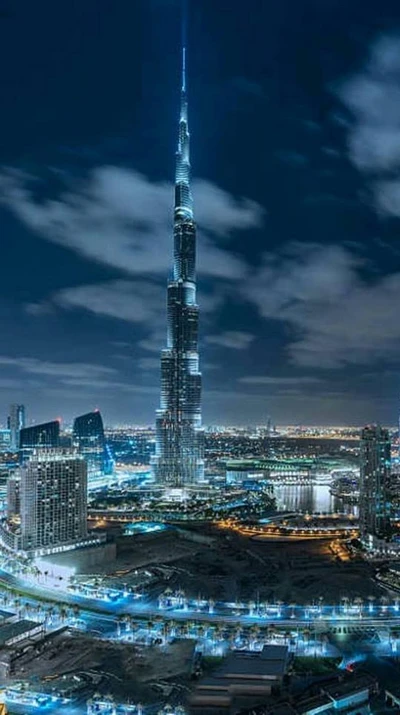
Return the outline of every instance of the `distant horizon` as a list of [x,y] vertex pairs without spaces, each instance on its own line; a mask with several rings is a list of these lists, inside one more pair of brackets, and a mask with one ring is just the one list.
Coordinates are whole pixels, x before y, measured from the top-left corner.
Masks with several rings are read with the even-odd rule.
[[[313,429],[320,430],[360,430],[371,424],[381,425],[383,427],[390,430],[399,430],[398,424],[393,423],[371,422],[347,424],[307,423],[274,423],[272,420],[271,427],[275,427],[278,431],[284,429],[305,429],[309,430]],[[202,424],[205,431],[212,429],[231,430],[241,430],[258,429],[263,428],[267,429],[268,423],[259,422],[237,423],[210,422],[209,424]],[[113,423],[107,422],[104,418],[104,413],[100,410],[104,423],[105,430],[120,429],[155,429],[155,423],[145,422],[128,422],[123,421]],[[59,421],[61,426],[61,431],[72,429],[74,418],[86,413],[77,413],[73,418],[67,419],[60,417],[50,417],[47,419],[27,419],[26,424],[27,427],[54,421]],[[7,422],[0,422],[0,429],[5,430],[7,427]],[[89,412],[98,410],[98,408],[95,410],[86,410]]]

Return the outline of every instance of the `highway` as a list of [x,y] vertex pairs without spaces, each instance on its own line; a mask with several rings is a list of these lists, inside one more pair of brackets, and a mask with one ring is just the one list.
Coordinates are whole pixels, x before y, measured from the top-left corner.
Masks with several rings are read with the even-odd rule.
[[131,594],[121,596],[115,602],[103,599],[90,598],[58,588],[52,588],[32,583],[1,570],[0,575],[0,585],[30,599],[32,604],[43,603],[53,603],[57,605],[78,606],[81,614],[90,619],[105,618],[111,622],[115,622],[125,615],[139,621],[145,620],[186,621],[194,623],[256,625],[273,625],[292,628],[305,627],[309,624],[319,628],[341,627],[376,628],[381,627],[400,628],[400,601],[372,603],[330,605],[322,604],[309,606],[280,604],[259,604],[228,604],[220,602],[212,603],[189,601],[179,605],[176,598],[168,599],[163,608],[156,602],[144,599],[135,600]]

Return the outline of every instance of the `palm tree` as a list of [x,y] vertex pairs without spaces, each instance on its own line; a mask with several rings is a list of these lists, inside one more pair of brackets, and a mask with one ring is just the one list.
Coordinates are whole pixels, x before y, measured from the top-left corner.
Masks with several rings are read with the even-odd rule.
[[200,624],[199,623],[197,630],[197,636],[199,639],[203,639],[205,635],[205,630],[204,625]]
[[219,642],[219,641],[223,640],[225,631],[224,626],[220,623],[218,623],[215,629],[214,633],[214,637],[215,641]]
[[169,637],[171,638],[175,637],[176,634],[177,624],[175,620],[171,620],[167,622],[169,623],[168,624],[167,628]]
[[150,636],[150,634],[154,627],[154,624],[152,620],[148,620],[146,625],[147,635],[149,638]]
[[359,616],[359,618],[362,618],[363,600],[361,597],[358,597],[354,598],[354,603],[356,606],[358,610]]
[[258,625],[253,625],[250,630],[250,645],[251,649],[255,649],[254,648],[257,644],[260,634],[260,629]]
[[367,599],[369,602],[368,610],[371,614],[373,611],[373,606],[375,599],[376,598],[372,595],[369,595],[367,598]]
[[253,616],[256,605],[254,601],[249,601],[248,608],[249,616]]
[[380,599],[381,607],[381,613],[385,613],[387,610],[388,603],[388,599],[386,596],[382,596]]
[[307,644],[308,645],[310,638],[311,633],[310,629],[307,628],[303,630],[303,637],[305,644]]
[[126,624],[126,620],[125,616],[121,615],[118,615],[116,620],[117,626],[117,634],[119,638],[121,635],[122,630],[121,626]]

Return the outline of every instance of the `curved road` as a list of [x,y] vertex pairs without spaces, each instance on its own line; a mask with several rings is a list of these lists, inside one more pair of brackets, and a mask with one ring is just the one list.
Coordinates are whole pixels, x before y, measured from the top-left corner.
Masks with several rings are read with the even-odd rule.
[[277,607],[271,609],[264,615],[251,615],[244,610],[240,613],[222,603],[215,604],[213,611],[170,607],[166,609],[159,608],[154,602],[133,601],[131,595],[114,602],[85,597],[54,588],[47,588],[28,583],[0,569],[0,585],[36,601],[55,603],[59,605],[78,606],[84,615],[95,617],[101,617],[115,621],[118,616],[128,615],[139,620],[161,619],[166,620],[189,620],[193,622],[219,623],[249,625],[279,625],[289,627],[307,627],[310,623],[314,628],[318,626],[372,628],[385,627],[400,628],[400,605],[376,606],[372,608],[367,605],[363,607],[361,617],[359,610],[344,611],[342,606],[328,606],[309,608],[302,606],[293,607],[283,604],[280,608],[280,616]]

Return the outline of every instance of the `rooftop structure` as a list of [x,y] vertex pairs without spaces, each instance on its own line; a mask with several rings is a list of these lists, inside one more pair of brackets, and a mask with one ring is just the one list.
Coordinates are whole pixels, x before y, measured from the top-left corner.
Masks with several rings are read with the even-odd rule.
[[280,687],[289,664],[289,650],[287,646],[266,645],[259,654],[252,651],[234,651],[228,655],[220,667],[216,669],[212,675],[201,680],[190,700],[191,708],[190,713],[201,713],[212,712],[213,708],[220,709],[219,712],[230,712],[233,701],[238,697],[258,700],[270,695],[272,691]]
[[23,619],[18,621],[10,623],[5,623],[4,625],[0,625],[0,646],[10,646],[27,639],[40,635],[44,633],[44,627],[42,623],[38,623],[35,621],[25,620]]

